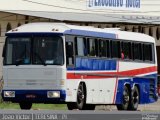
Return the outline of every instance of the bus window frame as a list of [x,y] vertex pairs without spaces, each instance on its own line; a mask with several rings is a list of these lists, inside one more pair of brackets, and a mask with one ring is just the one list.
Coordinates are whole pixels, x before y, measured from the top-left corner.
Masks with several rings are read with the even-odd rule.
[[120,60],[129,61],[133,61],[133,57],[132,48],[132,42],[127,40],[122,40],[120,44],[120,48],[123,52],[125,56],[126,53],[124,51],[124,44],[128,44],[129,45],[130,43],[129,50],[127,57],[128,56],[127,58],[123,57],[125,58]]
[[[121,49],[120,51],[121,47],[121,43],[120,45],[121,41],[118,39],[111,39],[109,43],[110,47],[109,46],[110,52],[110,59],[114,59],[118,60],[116,59],[120,60],[121,58]],[[117,50],[118,54],[117,52],[118,56],[119,57],[113,57],[113,53],[112,48],[113,43],[111,42],[118,42],[118,48],[116,48],[120,50]]]
[[152,60],[146,60],[145,61],[144,52],[143,53],[143,58],[144,62],[151,63],[155,60],[154,55],[153,56],[154,52],[153,49],[154,51],[153,46],[155,44],[151,43],[143,43],[143,51],[144,51],[144,44],[145,45],[150,45],[151,47],[151,56],[150,56]]
[[[102,38],[103,39],[99,39],[99,58],[103,58],[108,58],[108,59],[112,57],[110,57],[111,53],[110,44],[110,39],[106,39]],[[100,46],[101,48],[100,44],[102,41],[106,43],[107,47],[106,45],[106,53],[105,57],[104,56],[100,56]],[[101,50],[101,52],[102,52],[102,51]]]
[[[107,46],[109,50],[110,51],[106,51],[110,54],[105,57],[100,57],[100,50],[98,49],[98,53],[99,55],[97,56],[90,56],[87,52],[87,55],[85,56],[79,56],[75,54],[75,38],[74,41],[74,67],[75,65],[76,60],[75,62],[76,57],[84,58],[95,59],[100,59],[115,60],[123,61],[128,62],[144,63],[149,63],[154,64],[155,62],[155,55],[154,57],[155,52],[154,47],[154,43],[150,42],[144,42],[132,40],[122,39],[115,39],[105,38],[95,37],[89,36],[75,35],[71,35],[69,36],[74,36],[76,38],[80,37],[81,38],[85,39],[86,41],[87,47],[87,51],[89,50],[88,45],[88,39],[93,39],[98,41],[98,45],[102,39],[103,40],[109,43],[109,45]],[[130,53],[131,51],[131,58],[129,59],[121,59],[120,54],[119,52],[119,57],[112,57],[112,49],[111,51],[112,47],[111,45],[112,43],[110,42],[114,41],[115,41],[115,40],[119,42],[119,50],[120,50],[122,46],[121,44],[124,42],[128,42],[131,46],[130,51],[131,49]],[[144,61],[143,59],[143,44],[147,44],[145,43],[153,45],[152,46],[152,59],[154,60],[150,61]],[[134,59],[133,52],[134,52],[133,49],[133,44],[134,44],[137,43],[141,44],[141,48],[139,49],[142,49],[141,52],[142,56],[141,54],[141,60],[137,59]],[[98,47],[99,48],[99,44]]]
[[[132,42],[132,51],[133,59],[132,57],[133,61],[139,62],[143,62],[143,47],[142,49],[143,45],[142,46],[143,42],[135,41],[136,42]],[[135,44],[138,44],[138,47],[141,47],[138,49],[142,50],[139,52],[142,52],[138,55],[141,55],[139,57],[141,58],[139,59],[135,58],[134,49],[135,49],[134,45],[135,47]],[[134,47],[134,48],[133,48],[133,47]]]

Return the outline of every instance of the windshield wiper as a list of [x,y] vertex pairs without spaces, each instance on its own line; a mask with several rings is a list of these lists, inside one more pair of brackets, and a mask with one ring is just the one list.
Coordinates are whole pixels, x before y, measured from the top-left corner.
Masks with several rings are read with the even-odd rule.
[[39,57],[38,58],[45,67],[47,65],[41,57],[37,52],[33,52],[35,56]]

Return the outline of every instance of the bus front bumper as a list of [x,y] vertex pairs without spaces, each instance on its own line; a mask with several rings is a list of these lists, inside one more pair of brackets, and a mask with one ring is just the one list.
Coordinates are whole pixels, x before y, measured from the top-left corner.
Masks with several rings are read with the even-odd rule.
[[25,102],[40,103],[63,103],[65,102],[66,94],[65,90],[2,90],[2,97],[4,101],[9,101],[19,103],[19,102],[23,102],[27,101]]

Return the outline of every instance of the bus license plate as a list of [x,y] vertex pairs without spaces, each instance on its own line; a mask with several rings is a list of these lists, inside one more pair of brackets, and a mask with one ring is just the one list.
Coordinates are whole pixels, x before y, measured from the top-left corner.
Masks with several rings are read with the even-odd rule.
[[25,96],[27,97],[25,98],[36,98],[36,95],[31,94],[29,94]]

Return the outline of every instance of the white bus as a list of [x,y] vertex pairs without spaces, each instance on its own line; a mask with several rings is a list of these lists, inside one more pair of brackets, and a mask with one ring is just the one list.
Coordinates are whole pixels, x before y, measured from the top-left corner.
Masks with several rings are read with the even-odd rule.
[[122,31],[113,28],[103,29],[91,27],[69,25],[62,23],[29,23],[14,29],[6,33],[6,39],[3,52],[4,61],[3,62],[3,72],[4,86],[2,92],[3,101],[12,101],[20,104],[21,109],[29,109],[32,107],[32,103],[66,103],[69,110],[75,109],[86,110],[91,110],[95,109],[95,105],[112,104],[117,106],[118,110],[137,110],[139,104],[145,104],[155,102],[157,101],[157,62],[155,42],[154,38],[144,34],[131,32]]

